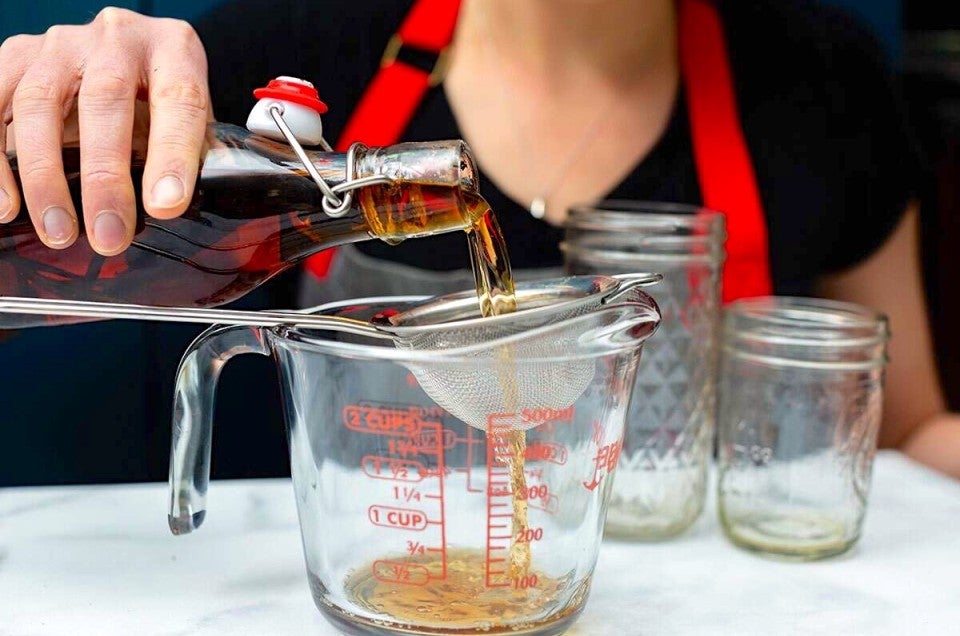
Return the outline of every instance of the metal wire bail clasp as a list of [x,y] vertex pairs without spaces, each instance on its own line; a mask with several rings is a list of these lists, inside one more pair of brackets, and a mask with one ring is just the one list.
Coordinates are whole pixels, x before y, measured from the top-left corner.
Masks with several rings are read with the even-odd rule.
[[266,87],[254,90],[254,96],[260,99],[247,120],[247,128],[253,132],[277,140],[285,140],[293,150],[309,175],[323,193],[322,205],[325,213],[334,218],[343,216],[349,212],[353,203],[352,190],[371,185],[393,182],[389,177],[379,175],[357,178],[357,156],[367,147],[355,142],[348,151],[345,180],[333,188],[323,179],[302,147],[301,142],[320,145],[326,152],[333,152],[332,148],[323,137],[320,115],[327,111],[326,105],[320,100],[317,92],[311,83],[297,78],[282,76],[268,83]]

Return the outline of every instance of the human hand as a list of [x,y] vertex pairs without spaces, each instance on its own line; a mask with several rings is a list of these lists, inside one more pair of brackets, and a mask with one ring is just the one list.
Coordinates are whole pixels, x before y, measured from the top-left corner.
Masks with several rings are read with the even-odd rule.
[[82,212],[88,240],[95,251],[106,256],[117,254],[130,246],[136,225],[136,196],[131,174],[131,155],[135,129],[144,131],[148,151],[142,179],[143,205],[149,215],[164,220],[184,213],[193,195],[207,121],[212,120],[205,53],[197,33],[184,21],[147,17],[124,9],[106,8],[91,23],[80,26],[53,26],[44,35],[16,35],[0,45],[0,151],[16,149],[23,202],[4,152],[0,153],[0,223],[12,221],[24,203],[41,240],[51,248],[68,248],[78,237],[77,213],[67,185],[61,149],[74,124],[79,138]]

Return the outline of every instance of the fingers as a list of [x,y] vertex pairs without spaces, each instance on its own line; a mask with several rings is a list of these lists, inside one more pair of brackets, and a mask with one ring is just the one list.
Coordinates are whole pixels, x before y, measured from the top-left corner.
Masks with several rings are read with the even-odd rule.
[[12,221],[16,217],[21,203],[18,190],[8,161],[6,157],[8,126],[12,118],[12,105],[14,90],[18,84],[28,64],[40,46],[40,36],[19,35],[9,38],[0,45],[0,223]]
[[20,205],[20,199],[18,189],[10,166],[5,154],[5,141],[7,133],[7,125],[0,120],[0,223],[5,223],[13,220],[17,215]]
[[80,143],[80,168],[84,223],[90,245],[100,254],[110,256],[121,252],[130,245],[136,225],[136,197],[131,176],[131,151],[135,101],[139,83],[139,61],[126,53],[126,39],[131,33],[128,15],[124,12],[97,18],[102,21],[100,41],[96,54],[88,61],[78,94],[78,119]]
[[19,36],[5,41],[0,49],[0,150],[5,150],[6,128],[14,128],[18,172],[23,186],[21,203],[8,161],[0,156],[0,222],[11,220],[24,203],[43,243],[54,248],[66,248],[77,239],[79,224],[64,170],[63,150],[64,118],[76,102],[80,143],[80,188],[84,206],[84,222],[91,247],[106,257],[121,252],[131,243],[136,226],[136,196],[130,172],[130,160],[138,90],[147,89],[151,121],[144,177],[144,207],[153,217],[168,218],[182,214],[192,198],[210,113],[205,52],[197,35],[186,22],[149,18],[122,9],[106,8],[88,26],[53,27],[43,36]]
[[151,216],[163,219],[180,215],[187,207],[193,195],[210,112],[206,58],[199,39],[191,27],[184,22],[169,20],[164,23],[164,37],[157,39],[147,69],[150,112],[150,127],[147,158],[143,178],[144,207]]
[[18,166],[26,206],[40,238],[49,247],[62,249],[72,244],[78,236],[78,222],[65,177],[62,155],[63,116],[71,105],[80,79],[78,60],[71,31],[80,27],[52,27],[44,36],[44,42],[39,54],[45,58],[46,64],[28,66],[14,92],[12,116],[16,123],[15,130]]

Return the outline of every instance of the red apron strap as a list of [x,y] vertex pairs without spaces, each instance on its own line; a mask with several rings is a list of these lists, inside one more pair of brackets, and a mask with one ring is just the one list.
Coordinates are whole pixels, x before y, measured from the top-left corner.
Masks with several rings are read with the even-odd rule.
[[[428,90],[442,80],[445,50],[452,41],[461,0],[417,0],[396,33],[391,38],[384,52],[380,69],[370,83],[335,145],[338,150],[346,151],[352,143],[358,141],[373,146],[384,146],[398,141]],[[401,60],[397,57],[405,46],[437,55],[434,68],[429,72]],[[336,250],[328,249],[308,259],[305,265],[307,270],[319,278],[325,278]]]
[[[709,0],[681,0],[679,10],[680,63],[690,122],[695,163],[705,206],[726,213],[728,235],[723,278],[723,298],[726,303],[736,298],[772,294],[766,224],[754,171],[741,127],[722,24],[716,9]],[[355,140],[370,145],[389,145],[399,139],[429,88],[442,78],[443,53],[453,37],[461,0],[418,0],[386,47],[380,70],[371,82],[338,141],[337,148],[345,151]],[[405,46],[437,54],[437,65],[429,72],[399,60],[398,55]],[[327,250],[308,259],[306,269],[322,279],[329,269],[334,250]]]
[[727,302],[744,297],[772,294],[766,222],[754,171],[741,126],[722,23],[715,7],[709,0],[681,0],[679,11],[679,39],[681,71],[689,115],[695,164],[705,206],[725,213],[728,236],[726,244],[727,257],[723,272],[723,301]]

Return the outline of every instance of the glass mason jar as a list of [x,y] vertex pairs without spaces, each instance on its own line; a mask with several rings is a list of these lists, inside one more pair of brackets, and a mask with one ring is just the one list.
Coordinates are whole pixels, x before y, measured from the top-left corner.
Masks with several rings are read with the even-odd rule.
[[864,516],[881,415],[883,373],[889,330],[884,315],[856,305],[815,299],[765,297],[738,301],[728,306],[724,321],[724,347],[720,386],[718,503],[720,520],[727,536],[737,545],[761,553],[809,561],[842,553],[858,541]]
[[658,334],[645,345],[644,363],[638,373],[626,425],[624,448],[607,515],[606,535],[635,539],[656,540],[675,536],[690,526],[703,510],[706,491],[707,471],[713,443],[720,295],[720,276],[723,259],[724,217],[719,213],[685,205],[620,201],[606,201],[597,206],[572,209],[568,219],[563,250],[568,274],[651,272],[662,273],[663,281],[649,290],[661,309],[662,319]]

